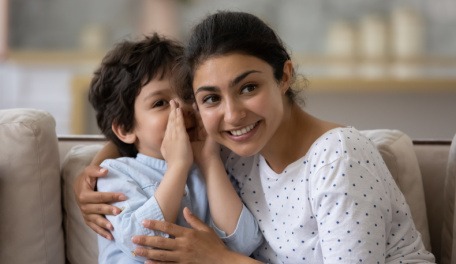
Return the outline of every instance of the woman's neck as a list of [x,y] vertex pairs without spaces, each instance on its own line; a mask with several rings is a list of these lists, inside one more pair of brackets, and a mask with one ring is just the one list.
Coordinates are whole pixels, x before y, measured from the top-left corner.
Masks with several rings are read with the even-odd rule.
[[271,169],[277,173],[281,173],[287,166],[305,155],[313,143],[324,133],[332,129],[341,126],[336,124],[324,121],[316,118],[308,114],[295,103],[293,103],[285,110],[282,122],[280,126],[269,142],[259,153],[265,158]]

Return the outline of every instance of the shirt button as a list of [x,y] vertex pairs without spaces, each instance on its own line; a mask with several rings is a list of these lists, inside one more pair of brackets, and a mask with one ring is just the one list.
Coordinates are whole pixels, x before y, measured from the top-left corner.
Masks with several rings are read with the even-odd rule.
[[184,189],[183,196],[186,196],[187,195],[187,191],[185,190]]

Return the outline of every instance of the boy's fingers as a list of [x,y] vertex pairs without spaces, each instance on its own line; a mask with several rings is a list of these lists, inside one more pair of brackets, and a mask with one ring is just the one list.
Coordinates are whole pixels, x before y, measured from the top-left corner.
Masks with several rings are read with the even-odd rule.
[[176,122],[178,127],[185,130],[185,124],[183,116],[182,110],[181,108],[177,108],[176,111]]
[[169,101],[171,108],[171,110],[175,110],[177,108],[176,101],[172,100],[170,100],[170,103]]

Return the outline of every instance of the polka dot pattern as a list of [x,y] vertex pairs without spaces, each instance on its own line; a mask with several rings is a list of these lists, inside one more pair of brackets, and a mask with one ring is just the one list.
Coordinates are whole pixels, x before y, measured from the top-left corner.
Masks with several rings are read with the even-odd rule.
[[255,217],[265,238],[265,242],[254,253],[255,257],[263,262],[276,263],[411,263],[433,261],[433,256],[423,248],[419,232],[415,228],[407,203],[374,145],[354,128],[338,128],[329,131],[316,140],[306,155],[288,166],[282,173],[278,174],[272,171],[262,156],[242,157],[232,154],[227,158],[226,167],[243,201]]

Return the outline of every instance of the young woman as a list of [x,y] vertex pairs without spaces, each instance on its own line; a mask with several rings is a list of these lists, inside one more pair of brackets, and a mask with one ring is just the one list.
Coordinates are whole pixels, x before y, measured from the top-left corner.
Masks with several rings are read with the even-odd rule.
[[[184,209],[184,214],[194,230],[154,220],[144,222],[145,227],[171,234],[175,239],[140,236],[133,237],[133,242],[139,245],[162,248],[158,249],[136,248],[136,254],[158,261],[190,263],[253,263],[257,261],[272,263],[426,263],[435,261],[433,255],[425,250],[419,233],[415,228],[408,205],[375,147],[355,129],[317,119],[307,113],[296,104],[291,86],[294,78],[293,63],[279,38],[270,27],[253,15],[237,12],[219,12],[208,17],[195,27],[185,51],[177,80],[184,80],[181,97],[194,96],[209,141],[214,140],[232,151],[222,150],[221,157],[240,196],[257,220],[266,241],[253,253],[255,260],[230,252],[208,228]],[[106,222],[96,215],[95,208],[112,209],[106,205],[100,206],[94,198],[79,201],[87,222],[98,227]],[[85,182],[98,176],[92,167],[77,181],[76,194],[81,197],[95,196]],[[107,194],[102,197],[112,197],[120,194]],[[207,164],[217,163],[215,158]]]

